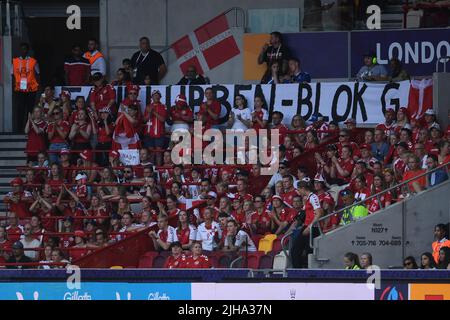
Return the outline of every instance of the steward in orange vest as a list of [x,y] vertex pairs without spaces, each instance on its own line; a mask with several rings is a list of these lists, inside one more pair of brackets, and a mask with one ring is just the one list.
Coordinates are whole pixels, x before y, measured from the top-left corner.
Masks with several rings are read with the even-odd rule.
[[437,225],[436,225],[434,234],[437,241],[436,241],[432,243],[432,248],[433,252],[432,254],[434,259],[437,264],[439,263],[439,252],[442,247],[450,247],[450,241],[446,237],[446,226],[443,224],[439,224]]
[[96,40],[95,39],[91,39],[88,43],[88,51],[83,54],[83,58],[87,59],[89,62],[91,66],[91,75],[92,75],[99,72],[103,75],[107,74],[106,73],[106,63],[104,57],[102,53],[98,51],[98,44]]
[[21,56],[17,57],[13,59],[13,68],[12,73],[14,77],[14,91],[19,92],[37,92],[39,87],[38,79],[39,71],[39,67],[37,61],[33,58],[28,55],[29,48],[28,44],[22,44],[21,48],[22,52]]

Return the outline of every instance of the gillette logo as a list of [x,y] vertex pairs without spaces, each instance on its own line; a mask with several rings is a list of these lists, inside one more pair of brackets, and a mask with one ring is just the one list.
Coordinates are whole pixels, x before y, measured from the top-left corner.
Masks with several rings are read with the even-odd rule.
[[76,291],[72,293],[70,292],[66,292],[64,295],[63,301],[64,300],[92,300],[92,296],[90,295],[86,292],[84,294],[80,295],[79,291]]

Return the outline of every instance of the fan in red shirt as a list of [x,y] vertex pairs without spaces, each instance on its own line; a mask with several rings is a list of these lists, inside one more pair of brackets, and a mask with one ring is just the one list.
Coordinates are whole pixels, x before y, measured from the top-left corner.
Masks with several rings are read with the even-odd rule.
[[262,196],[256,196],[254,200],[254,204],[255,210],[252,214],[250,218],[251,222],[250,224],[251,228],[253,234],[264,235],[270,233],[271,219],[270,215],[270,211],[265,208],[265,203]]
[[166,261],[165,260],[164,268],[173,269],[180,268],[184,268],[185,266],[186,261],[186,257],[183,253],[181,243],[177,241],[170,244],[170,249],[172,254],[168,257]]
[[221,111],[221,105],[215,98],[215,94],[212,88],[207,88],[205,91],[205,95],[206,101],[201,104],[198,113],[206,116],[206,123],[211,126],[215,126],[215,125],[219,124],[219,120]]
[[75,261],[80,258],[84,256],[88,253],[88,250],[86,244],[86,240],[87,236],[85,232],[82,230],[78,230],[74,232],[75,244],[74,246],[70,247],[70,253],[71,261]]
[[281,195],[282,201],[291,207],[292,207],[294,197],[298,195],[297,191],[294,187],[294,183],[293,176],[291,175],[287,175],[282,178],[283,187],[284,191]]
[[356,201],[360,201],[364,200],[370,196],[371,194],[370,188],[368,186],[364,175],[357,175],[354,180],[354,184],[352,192],[354,193],[355,199]]
[[[378,197],[371,198],[368,202],[368,209],[370,213],[376,212],[377,211],[388,206],[392,203],[392,195],[390,191],[386,191]],[[371,195],[377,194],[383,191],[387,188],[385,180],[383,174],[376,174],[373,179],[373,183],[371,189]]]
[[[325,181],[323,177],[319,174],[317,174],[314,179],[314,189],[319,199],[320,205],[324,212],[324,215],[330,214],[334,211],[335,203],[334,199],[329,192],[326,191],[327,186]],[[323,221],[322,220],[321,226],[324,232],[330,231],[338,226],[339,222],[339,216],[335,214]]]
[[336,145],[336,146],[338,150],[338,154],[341,158],[342,154],[342,148],[346,146],[350,147],[352,156],[355,158],[359,158],[361,156],[360,151],[358,146],[355,142],[351,141],[350,140],[350,134],[349,130],[345,129],[341,129],[339,133],[339,141]]
[[[66,140],[70,131],[70,125],[67,121],[63,121],[61,108],[55,107],[52,112],[52,114],[54,121],[49,123],[47,127],[47,132],[48,140],[50,145],[49,150],[55,151],[59,151],[64,148],[68,148],[67,142]],[[58,154],[50,154],[50,162],[58,162]]]
[[19,221],[18,217],[15,212],[10,212],[8,215],[8,225],[6,228],[7,237],[10,242],[13,243],[19,240],[24,230],[22,225],[19,225]]
[[243,209],[243,202],[245,201],[241,201],[239,198],[234,198],[232,202],[232,205],[233,209],[231,213],[231,217],[240,225],[246,223],[246,215],[244,210]]
[[206,255],[202,255],[202,247],[200,243],[197,242],[192,245],[191,252],[193,253],[188,257],[187,257],[184,265],[183,268],[192,269],[196,269],[211,268],[212,266],[211,262]]
[[17,177],[10,181],[10,186],[14,189],[4,197],[3,201],[9,205],[9,211],[14,213],[20,218],[25,218],[30,216],[29,207],[29,202],[32,198],[32,193],[23,190],[23,180]]
[[279,140],[282,144],[285,140],[286,135],[287,137],[287,131],[289,131],[288,127],[282,123],[284,116],[282,112],[278,111],[274,111],[272,114],[272,123],[271,130],[273,130],[277,129],[279,134]]
[[125,107],[121,104],[121,111],[115,123],[115,129],[113,135],[113,150],[126,149],[139,149],[140,145],[140,141],[138,133],[138,130],[140,126],[138,114],[138,106],[134,104],[130,105],[125,111]]
[[355,178],[359,176],[359,175],[363,175],[365,178],[368,187],[372,184],[373,180],[373,175],[372,173],[368,171],[366,162],[360,160],[355,164],[354,169],[352,174],[352,178],[350,182],[350,188],[354,193],[355,191]]
[[30,112],[28,115],[28,120],[25,127],[25,132],[28,136],[26,148],[27,157],[27,161],[36,160],[36,155],[40,152],[46,151],[47,147],[46,142],[45,132],[47,127],[47,123],[43,120],[43,116],[42,109],[38,107],[34,107],[32,115]]
[[107,107],[99,110],[99,118],[97,122],[96,128],[97,134],[97,143],[96,150],[106,150],[102,153],[96,153],[96,161],[102,166],[108,166],[109,164],[107,151],[111,150],[112,144],[112,138],[114,130],[114,123],[111,116],[111,110]]
[[267,127],[268,120],[269,116],[267,110],[263,108],[265,105],[264,98],[260,97],[261,96],[256,96],[254,99],[254,110],[252,113],[252,118],[253,126],[252,128],[256,130],[258,134],[260,129],[266,129]]
[[252,195],[248,193],[248,183],[246,179],[240,178],[237,181],[236,188],[237,186],[237,191],[234,195],[234,198],[237,198],[242,202],[246,200],[248,200],[253,201],[253,197]]
[[170,113],[170,118],[173,123],[171,128],[172,132],[179,129],[182,130],[189,130],[190,125],[193,120],[193,113],[192,109],[188,106],[186,97],[181,94],[176,97],[175,102],[175,106],[172,106]]
[[396,114],[394,109],[392,108],[387,108],[384,114],[385,118],[385,122],[383,123],[378,124],[375,129],[383,130],[385,134],[386,137],[388,137],[392,134],[395,134],[395,129],[396,125],[395,120]]
[[109,84],[106,81],[101,73],[95,73],[92,77],[92,81],[94,85],[89,94],[90,106],[92,109],[98,111],[103,108],[107,107],[114,112],[114,106],[116,97],[116,93],[113,87]]
[[[8,239],[8,235],[5,226],[0,226],[0,259],[3,258],[3,254],[6,250],[7,253],[11,248],[12,244],[11,240]],[[6,262],[1,260],[0,260],[0,262]]]
[[192,225],[190,223],[190,216],[186,211],[182,210],[178,212],[178,225],[176,229],[177,236],[178,240],[182,247],[182,249],[187,250],[192,246],[193,241],[195,241],[196,237],[196,228]]
[[162,162],[162,154],[161,152],[164,148],[166,144],[165,131],[165,123],[167,116],[167,109],[165,105],[160,102],[161,94],[157,89],[152,92],[152,103],[146,106],[144,114],[144,119],[145,125],[143,143],[144,147],[154,149],[156,151],[151,153],[153,159],[150,160],[160,166]]
[[343,146],[342,149],[340,158],[332,157],[332,165],[330,175],[332,179],[333,177],[334,182],[340,185],[346,184],[346,183],[350,182],[351,177],[354,167],[354,162],[351,157],[352,153],[350,146]]
[[272,211],[270,214],[272,222],[272,230],[276,230],[274,233],[277,235],[284,233],[297,216],[298,214],[296,210],[288,207],[285,205],[281,197],[275,194],[272,198]]

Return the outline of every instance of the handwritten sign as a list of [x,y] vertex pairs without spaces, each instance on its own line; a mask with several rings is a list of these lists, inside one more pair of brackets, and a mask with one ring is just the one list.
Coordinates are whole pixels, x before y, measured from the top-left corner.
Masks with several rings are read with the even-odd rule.
[[139,150],[137,149],[130,149],[124,150],[120,149],[122,150],[118,150],[120,155],[120,162],[125,165],[138,165],[140,162],[139,154]]

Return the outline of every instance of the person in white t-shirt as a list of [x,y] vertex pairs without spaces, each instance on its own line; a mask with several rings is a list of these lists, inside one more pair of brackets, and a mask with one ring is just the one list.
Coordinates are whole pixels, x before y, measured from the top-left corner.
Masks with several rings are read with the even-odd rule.
[[245,131],[252,126],[252,117],[250,109],[248,107],[248,103],[246,99],[243,95],[240,94],[235,97],[235,106],[231,112],[228,121],[228,125],[231,126],[231,129],[242,131]]
[[257,250],[255,245],[253,241],[249,235],[244,231],[238,229],[238,224],[235,220],[231,220],[227,222],[227,237],[225,238],[223,251],[229,252],[232,251],[236,252],[237,251],[241,251],[256,252]]
[[204,209],[204,222],[199,225],[197,229],[196,241],[201,242],[203,251],[212,251],[217,248],[217,244],[220,240],[222,233],[221,229],[218,223],[213,220],[213,213],[212,209],[208,207]]
[[157,233],[153,230],[149,232],[149,235],[152,239],[156,250],[160,249],[165,250],[169,250],[171,243],[178,241],[178,238],[176,233],[176,229],[173,227],[168,225],[168,215],[159,215],[158,220],[158,225],[159,229]]
[[34,261],[38,260],[39,256],[39,251],[35,250],[26,250],[27,249],[36,249],[40,247],[41,246],[41,242],[33,237],[32,234],[32,229],[31,224],[27,223],[24,227],[24,233],[21,237],[20,242],[22,243],[25,250],[24,253],[24,255],[28,257]]

